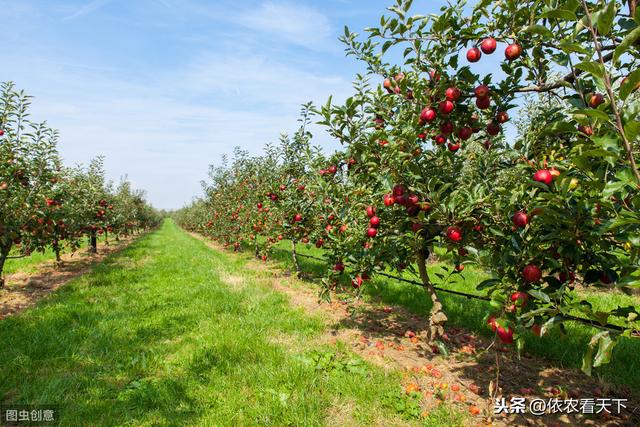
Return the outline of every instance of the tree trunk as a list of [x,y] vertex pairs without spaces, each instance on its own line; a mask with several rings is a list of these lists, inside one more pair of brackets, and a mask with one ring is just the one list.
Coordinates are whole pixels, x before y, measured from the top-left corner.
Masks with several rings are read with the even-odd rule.
[[302,276],[302,272],[299,264],[296,249],[296,240],[292,238],[292,256],[296,272],[297,277],[299,278]]
[[92,231],[89,237],[90,242],[89,253],[93,253],[93,254],[97,253],[97,237],[95,231]]
[[425,249],[419,249],[416,254],[416,260],[423,285],[429,296],[432,302],[432,307],[430,311],[429,321],[428,340],[431,343],[436,340],[444,334],[444,326],[448,320],[443,310],[443,307],[429,278],[426,266],[426,259],[428,256],[428,251],[425,255]]
[[105,238],[105,245],[107,246],[109,245],[108,238],[108,232],[105,228],[104,232]]
[[53,248],[55,255],[55,264],[56,268],[60,268],[62,266],[62,262],[61,258],[59,242],[58,244],[57,240],[54,244],[53,242]]
[[254,237],[255,251],[255,257],[258,258],[259,256],[259,248],[258,244],[257,235]]
[[3,275],[3,271],[5,263],[10,251],[11,247],[11,245],[6,246],[0,247],[0,289],[4,288],[5,282],[4,276]]

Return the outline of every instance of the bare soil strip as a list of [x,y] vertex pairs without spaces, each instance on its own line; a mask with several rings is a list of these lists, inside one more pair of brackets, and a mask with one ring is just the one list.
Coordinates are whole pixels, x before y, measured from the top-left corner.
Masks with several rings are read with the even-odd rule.
[[85,249],[72,253],[62,254],[62,266],[56,269],[55,260],[47,261],[39,265],[37,272],[29,274],[19,272],[6,276],[6,287],[0,291],[0,320],[7,317],[21,312],[34,305],[40,300],[75,278],[89,272],[92,266],[100,262],[110,254],[122,250],[135,240],[141,235],[122,238],[118,241],[114,241],[107,245],[99,246],[97,254],[91,254]]
[[[525,355],[519,360],[514,349],[460,328],[447,328],[446,338],[449,355],[444,356],[424,342],[419,332],[427,329],[427,319],[411,314],[400,306],[387,307],[361,301],[351,304],[334,299],[332,303],[319,304],[317,291],[288,273],[258,261],[247,260],[247,268],[258,271],[264,284],[287,295],[293,305],[319,316],[327,322],[327,333],[320,339],[330,344],[341,341],[366,360],[386,369],[403,371],[404,382],[402,386],[408,390],[418,390],[423,396],[423,407],[427,412],[446,401],[463,411],[473,414],[474,425],[513,426],[640,426],[640,397],[623,387],[614,387],[587,376],[578,370],[558,368],[545,361]],[[499,398],[524,397],[528,403],[535,399],[553,400],[613,398],[628,399],[621,415],[614,415],[603,412],[597,415],[569,414],[549,414],[538,417],[528,413],[494,415],[494,402],[492,393]],[[222,247],[199,235],[189,233],[215,250],[225,251]],[[233,280],[230,286],[237,286],[238,280]]]

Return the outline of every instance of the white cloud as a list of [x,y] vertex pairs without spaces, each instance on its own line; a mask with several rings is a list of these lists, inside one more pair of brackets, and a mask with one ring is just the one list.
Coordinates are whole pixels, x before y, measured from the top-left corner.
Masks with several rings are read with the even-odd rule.
[[[297,116],[301,103],[311,100],[322,102],[332,93],[345,94],[350,85],[340,77],[318,75],[275,60],[256,57],[217,56],[217,63],[211,53],[205,53],[196,60],[170,72],[166,71],[146,80],[140,76],[117,76],[121,70],[94,68],[87,74],[88,68],[65,62],[52,62],[42,59],[16,67],[11,73],[20,76],[16,84],[35,96],[32,105],[33,120],[46,118],[51,126],[58,128],[61,133],[60,151],[67,164],[86,163],[95,155],[104,155],[106,169],[110,178],[116,181],[125,175],[147,192],[150,201],[159,208],[177,208],[200,192],[200,180],[206,178],[209,164],[218,163],[222,154],[230,154],[234,146],[241,146],[254,154],[260,154],[265,144],[277,140],[281,132],[293,132],[297,126]],[[36,70],[48,69],[44,76]]]
[[294,44],[317,50],[324,50],[331,46],[327,41],[333,42],[332,37],[332,27],[328,18],[317,10],[300,4],[270,1],[266,1],[254,10],[245,10],[236,18],[237,22],[250,29],[268,33],[272,36]]
[[275,59],[257,55],[217,54],[205,54],[193,62],[186,72],[184,84],[186,89],[202,94],[220,94],[255,104],[260,103],[275,105],[299,105],[309,101],[324,102],[331,93],[343,94],[350,90],[351,84],[338,75],[327,75],[306,70],[298,64],[292,64]]
[[[151,203],[160,208],[178,208],[200,193],[200,180],[206,179],[209,163],[219,163],[222,154],[231,154],[233,146],[241,146],[254,154],[262,153],[265,143],[277,140],[281,132],[294,132],[301,104],[308,101],[323,102],[333,93],[339,101],[351,92],[351,83],[335,71],[324,72],[315,64],[324,62],[325,46],[336,45],[330,38],[332,28],[326,17],[313,9],[288,3],[266,2],[251,12],[241,3],[216,19],[237,24],[217,27],[212,34],[179,30],[166,34],[169,41],[192,35],[202,42],[185,45],[189,52],[177,60],[170,59],[164,66],[149,62],[147,57],[121,59],[107,51],[88,49],[80,43],[48,38],[44,32],[19,30],[23,22],[30,22],[25,10],[20,10],[14,35],[22,45],[4,51],[0,80],[15,80],[18,87],[33,95],[32,116],[34,120],[46,120],[61,131],[60,150],[67,164],[86,163],[94,156],[104,154],[107,174],[115,181],[126,175],[137,185],[146,190]],[[153,12],[151,20],[139,20],[140,29],[170,20],[165,9],[172,8],[171,18],[178,16],[185,22],[203,14],[192,11],[196,7],[211,7],[210,14],[217,6],[195,2],[192,9],[188,0],[154,0],[162,10]],[[71,19],[93,12],[106,4],[107,0],[96,0],[74,11],[64,5],[54,15]],[[292,47],[293,44],[315,49],[315,53]],[[50,24],[43,17],[31,25]],[[319,140],[325,142],[329,139],[318,131]],[[206,43],[213,36],[217,43]]]

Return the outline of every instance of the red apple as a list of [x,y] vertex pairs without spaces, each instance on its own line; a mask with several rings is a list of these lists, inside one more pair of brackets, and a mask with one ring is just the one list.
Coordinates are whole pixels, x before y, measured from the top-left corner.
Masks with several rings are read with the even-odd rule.
[[393,195],[397,196],[401,196],[402,195],[406,192],[406,188],[405,186],[401,184],[398,184],[393,187]]
[[456,101],[460,98],[461,94],[461,92],[458,88],[454,87],[448,87],[445,92],[445,96],[447,100],[455,102]]
[[538,266],[534,264],[530,264],[525,266],[522,272],[523,277],[526,282],[531,283],[536,282],[540,280],[542,276],[542,272]]
[[437,115],[435,110],[434,109],[429,107],[425,107],[422,111],[420,115],[420,119],[425,122],[430,122],[434,120],[435,120],[436,116]]
[[482,56],[481,51],[477,47],[473,47],[468,50],[466,54],[466,57],[468,61],[474,63],[480,60],[481,56]]
[[458,137],[463,140],[467,140],[472,136],[473,132],[473,130],[469,127],[464,127],[460,129],[459,129],[457,133]]
[[439,134],[434,138],[434,142],[438,145],[441,145],[445,143],[447,141],[447,137],[443,134]]
[[455,143],[455,144],[450,142],[450,143],[447,144],[448,148],[451,152],[455,152],[459,150],[461,146],[461,144],[459,143]]
[[481,49],[483,53],[487,54],[491,54],[496,50],[497,44],[496,40],[492,37],[488,37],[481,42]]
[[505,344],[512,344],[513,342],[513,333],[514,333],[513,329],[510,325],[509,327],[505,329],[505,328],[499,325],[498,325],[496,329],[496,332],[500,340]]
[[512,220],[514,225],[519,228],[524,228],[528,223],[528,217],[526,213],[522,211],[518,211],[513,215]]
[[507,112],[501,111],[496,114],[496,120],[497,122],[502,124],[508,121],[509,120],[509,116]]
[[482,97],[476,98],[476,99],[475,103],[478,109],[485,110],[491,107],[491,98],[487,96],[488,97]]
[[589,101],[589,106],[593,108],[596,108],[604,102],[604,98],[602,94],[597,93],[593,93],[589,98],[588,103]]
[[377,231],[376,228],[370,227],[367,231],[367,236],[371,238],[375,237],[377,235]]
[[446,115],[451,113],[454,109],[455,107],[454,103],[448,100],[446,100],[439,103],[439,110],[442,114]]
[[384,196],[383,201],[385,206],[391,206],[395,203],[395,199],[393,195],[389,194],[388,194]]
[[298,222],[302,221],[302,215],[300,214],[296,214],[294,217],[294,221]]
[[573,272],[569,271],[568,273],[564,271],[559,274],[559,279],[561,283],[567,283],[571,284],[575,282],[575,275]]
[[[370,219],[370,224],[372,228],[376,228],[379,226],[380,222],[380,218],[376,216],[372,216]],[[372,237],[374,236],[369,236]]]
[[456,226],[451,226],[447,228],[446,233],[447,238],[452,241],[457,242],[461,241],[462,239],[462,232],[460,228]]
[[516,59],[521,56],[522,52],[522,48],[519,44],[515,43],[507,46],[505,50],[505,56],[507,60],[511,61]]
[[487,125],[486,130],[489,135],[494,136],[498,135],[501,131],[501,127],[498,123],[494,121],[490,121]]
[[497,325],[496,322],[496,316],[494,315],[490,315],[487,320],[487,326],[488,324],[491,328],[494,333],[496,330]]
[[535,335],[539,337],[541,336],[541,325],[537,324],[533,324],[531,328],[531,330],[533,333]]
[[441,124],[440,129],[441,132],[446,135],[452,133],[454,129],[454,127],[453,123],[449,122],[445,122]]
[[337,166],[333,165],[331,165],[327,170],[329,173],[334,174],[337,172]]
[[368,217],[373,217],[375,214],[375,207],[373,206],[367,206],[366,209],[366,213]]
[[345,268],[343,264],[344,263],[339,262],[337,263],[336,263],[334,267],[334,271],[339,272],[343,272]]
[[520,291],[512,293],[512,294],[510,298],[513,303],[515,303],[516,306],[521,307],[525,306],[527,304],[529,296],[525,293]]
[[476,97],[481,98],[483,98],[489,96],[490,92],[490,88],[486,85],[482,84],[482,85],[477,86],[474,91]]
[[352,282],[352,286],[357,289],[361,287],[364,281],[362,277],[361,276],[357,276]]
[[587,125],[579,125],[577,129],[582,133],[587,136],[592,136],[593,134],[593,130],[591,126]]
[[535,181],[545,183],[546,185],[550,185],[553,180],[553,177],[549,170],[545,169],[541,169],[541,170],[536,171],[533,178]]

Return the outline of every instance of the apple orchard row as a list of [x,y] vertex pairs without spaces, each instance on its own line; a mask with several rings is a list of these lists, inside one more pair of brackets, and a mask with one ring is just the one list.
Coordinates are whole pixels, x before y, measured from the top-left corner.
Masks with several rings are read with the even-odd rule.
[[[631,292],[639,287],[640,225],[640,177],[635,159],[638,152],[638,92],[638,17],[621,2],[563,2],[558,8],[543,2],[478,2],[470,12],[461,2],[443,7],[438,15],[410,15],[410,1],[399,1],[364,38],[346,29],[341,39],[348,54],[365,64],[368,73],[356,76],[353,95],[343,103],[328,102],[321,106],[304,105],[298,131],[266,147],[264,155],[252,156],[240,148],[218,168],[212,166],[204,197],[176,215],[183,227],[202,233],[238,250],[244,243],[252,245],[264,261],[278,240],[290,240],[295,263],[297,244],[321,247],[328,266],[323,282],[323,295],[346,281],[359,289],[378,271],[409,269],[420,277],[432,305],[427,336],[437,342],[447,319],[425,264],[437,246],[445,248],[451,260],[447,275],[463,275],[466,264],[485,270],[491,277],[476,286],[492,298],[486,320],[502,342],[522,347],[526,330],[543,335],[563,325],[568,314],[578,314],[604,326],[608,322],[622,327],[624,332],[595,328],[582,368],[587,372],[608,361],[619,337],[637,338],[639,328],[637,307],[620,307],[602,313],[581,298],[580,289],[593,286],[604,293]],[[342,150],[327,155],[312,143],[309,123],[316,122],[342,144]],[[401,64],[386,63],[387,57],[403,58]]]
[[105,181],[101,158],[95,159],[87,168],[79,167],[70,168],[63,165],[57,150],[58,134],[44,123],[33,123],[27,120],[30,98],[21,91],[17,91],[12,83],[3,83],[0,89],[0,288],[5,285],[1,274],[8,258],[28,256],[35,251],[44,251],[48,248],[54,252],[57,264],[61,262],[61,253],[65,250],[76,251],[84,238],[88,238],[91,250],[95,251],[97,238],[102,235],[107,242],[109,236],[125,236],[137,231],[154,226],[159,223],[159,215],[145,202],[143,192],[133,190],[128,182],[123,181],[116,187]]

